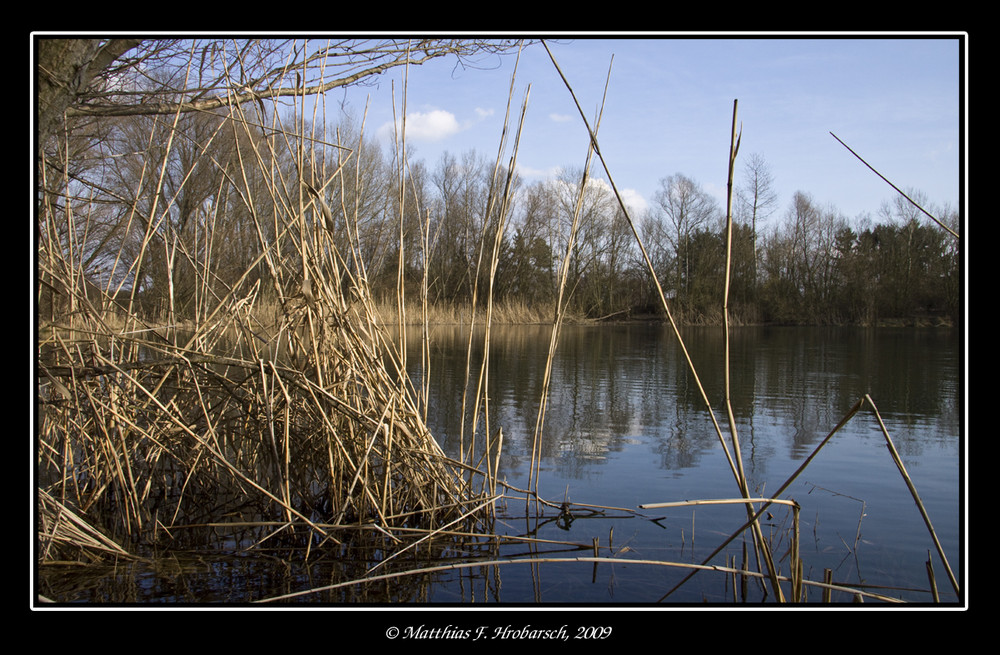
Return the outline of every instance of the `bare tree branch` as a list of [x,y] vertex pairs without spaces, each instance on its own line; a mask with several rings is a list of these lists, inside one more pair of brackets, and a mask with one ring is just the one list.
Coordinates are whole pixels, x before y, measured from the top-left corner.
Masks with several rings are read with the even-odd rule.
[[[269,98],[316,95],[337,88],[361,83],[393,68],[405,65],[420,65],[432,59],[454,54],[462,66],[478,65],[471,58],[483,55],[499,55],[516,47],[517,41],[432,39],[416,41],[384,40],[380,41],[352,40],[322,43],[304,42],[215,41],[202,43],[158,42],[162,50],[156,58],[156,63],[195,68],[190,88],[174,88],[159,101],[139,88],[121,88],[121,79],[108,81],[118,83],[118,88],[80,94],[77,102],[67,107],[66,116],[112,116],[173,114],[177,112],[208,111],[227,105],[258,101]],[[122,62],[114,69],[118,76],[127,68],[141,75],[139,60],[132,62]],[[143,42],[143,48],[152,48],[155,42]],[[216,76],[205,80],[212,71]],[[149,62],[148,52],[143,60]]]

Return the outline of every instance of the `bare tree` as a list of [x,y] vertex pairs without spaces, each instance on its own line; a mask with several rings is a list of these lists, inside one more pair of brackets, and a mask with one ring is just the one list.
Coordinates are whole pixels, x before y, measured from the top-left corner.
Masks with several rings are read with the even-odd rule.
[[757,153],[752,153],[746,161],[744,169],[744,185],[736,191],[739,211],[745,221],[750,224],[753,247],[753,275],[756,282],[758,257],[757,246],[758,223],[769,217],[776,207],[778,202],[778,197],[774,187],[773,176],[768,165],[763,157]]
[[712,220],[722,217],[718,203],[694,181],[679,173],[660,180],[660,187],[655,195],[654,217],[663,222],[664,232],[679,255],[674,267],[675,287],[678,293],[684,293],[686,282],[690,280],[690,258],[683,253],[691,254],[691,239],[697,231],[709,227]]
[[503,292],[520,299],[532,305],[551,302],[555,295],[557,268],[553,245],[555,231],[554,218],[557,214],[555,207],[556,199],[550,191],[549,185],[543,182],[535,182],[524,190],[522,198],[522,208],[516,224],[512,226],[514,234],[509,256],[501,261],[500,278],[505,285]]
[[790,245],[791,267],[791,280],[797,289],[803,302],[806,315],[811,321],[828,318],[821,315],[825,309],[833,277],[837,231],[846,224],[844,220],[833,208],[825,209],[818,207],[810,195],[800,191],[795,194],[787,214],[787,235]]
[[489,192],[489,161],[474,150],[468,150],[459,158],[448,152],[444,152],[431,176],[437,195],[436,215],[432,219],[432,233],[436,235],[433,264],[431,268],[431,281],[437,300],[452,301],[470,298],[476,280],[477,258],[485,232],[487,218],[485,214]]

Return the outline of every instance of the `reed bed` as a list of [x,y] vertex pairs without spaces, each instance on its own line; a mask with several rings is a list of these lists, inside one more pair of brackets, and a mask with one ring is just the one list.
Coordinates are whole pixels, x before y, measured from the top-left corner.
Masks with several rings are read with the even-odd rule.
[[[479,533],[490,502],[469,487],[468,467],[445,456],[429,431],[404,371],[403,350],[383,323],[367,283],[351,225],[358,216],[347,207],[329,208],[322,190],[345,182],[354,145],[337,143],[305,128],[303,105],[288,126],[276,111],[271,116],[270,137],[260,136],[263,113],[250,117],[236,104],[219,127],[235,132],[241,170],[227,171],[257,229],[259,256],[221,295],[208,257],[185,252],[166,219],[170,202],[163,188],[155,188],[139,253],[130,259],[136,264],[166,252],[171,281],[183,266],[195,269],[194,314],[178,318],[172,287],[168,303],[157,311],[144,310],[137,295],[89,283],[82,253],[91,250],[77,213],[90,210],[84,198],[71,196],[71,180],[44,180],[48,193],[39,216],[39,325],[37,347],[37,482],[40,501],[39,562],[44,563],[82,558],[138,556],[171,547],[252,550],[276,547],[313,550],[359,543],[359,526],[386,558],[430,534],[449,526]],[[281,178],[272,167],[279,156],[294,162],[296,179]],[[167,159],[147,162],[149,177],[161,180]],[[331,164],[324,153],[331,148],[347,153]],[[125,253],[102,253],[119,265]],[[252,178],[263,181],[252,189],[239,183]]]
[[[458,483],[455,469],[430,435],[393,366],[398,361],[384,332],[361,321],[364,309],[330,315],[316,309],[328,307],[327,286],[318,284],[316,303],[295,307],[266,344],[287,343],[287,355],[280,360],[266,358],[237,304],[226,313],[228,325],[197,326],[190,336],[165,335],[160,339],[76,329],[54,333],[40,343],[39,481],[43,493],[96,519],[96,527],[129,544],[166,542],[217,515],[229,516],[235,524],[258,524],[258,541],[293,535],[336,540],[331,531],[339,525],[368,523],[386,528],[401,524],[433,526],[462,514],[471,500]],[[216,332],[225,328],[244,334],[222,354]],[[47,543],[41,552],[47,554],[59,548]],[[203,531],[217,531],[219,525],[205,526]]]

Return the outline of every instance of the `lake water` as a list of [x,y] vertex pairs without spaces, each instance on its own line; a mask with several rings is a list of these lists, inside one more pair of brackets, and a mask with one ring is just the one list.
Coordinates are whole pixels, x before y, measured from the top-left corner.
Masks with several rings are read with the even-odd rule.
[[[576,604],[733,603],[734,578],[715,571],[702,571],[665,597],[692,570],[681,566],[699,564],[747,520],[744,508],[736,505],[706,505],[639,510],[641,504],[737,498],[739,491],[708,412],[671,330],[659,324],[565,326],[554,362],[538,475],[538,495],[558,505],[568,500],[569,515],[547,506],[541,513],[513,499],[499,505],[495,532],[526,538],[513,546],[502,546],[477,554],[485,560],[520,558],[523,562],[456,568],[351,588],[300,597],[297,602],[411,602],[453,604]],[[751,495],[766,496],[780,487],[865,393],[873,399],[921,499],[956,577],[963,580],[962,342],[958,331],[929,329],[738,328],[731,338],[731,399]],[[833,582],[913,602],[930,602],[925,564],[930,556],[942,602],[957,601],[926,525],[889,452],[874,414],[865,408],[842,428],[782,495],[800,503],[800,549],[805,577],[818,582],[831,569]],[[237,603],[317,588],[343,578],[344,561],[321,556],[302,563],[251,557],[200,557],[148,567],[139,563],[86,572],[86,579],[45,579],[40,590],[70,601]],[[499,476],[514,488],[527,488],[550,326],[501,326],[492,330],[489,397],[491,431],[502,428],[504,437]],[[458,457],[468,333],[457,327],[433,327],[428,425],[446,452]],[[729,434],[724,406],[723,343],[721,329],[684,329],[682,335],[726,439]],[[788,574],[791,514],[775,505],[762,523],[781,573]],[[422,380],[417,332],[409,337],[408,365],[417,386]],[[721,566],[743,557],[743,538],[738,538],[710,562]],[[745,602],[772,602],[773,595],[750,583]],[[469,561],[475,553],[451,553],[422,566]],[[474,335],[473,371],[482,357],[482,339]],[[604,562],[591,563],[595,540]],[[820,590],[812,589],[807,600],[820,602]],[[851,596],[834,594],[834,601],[850,602]]]
[[[962,446],[960,428],[961,341],[954,331],[908,329],[806,328],[738,328],[731,333],[731,397],[750,494],[764,496],[779,489],[864,394],[871,396],[912,480],[956,576],[961,576]],[[564,327],[554,362],[538,482],[539,495],[551,501],[634,509],[643,504],[738,497],[739,491],[707,409],[672,331],[664,325],[620,325]],[[800,502],[801,550],[806,578],[821,580],[824,569],[832,569],[834,583],[886,589],[886,595],[916,602],[929,602],[928,586],[925,564],[930,552],[942,600],[956,600],[921,514],[891,457],[874,413],[866,408],[837,433],[782,496]],[[629,565],[628,559],[699,563],[746,520],[740,506],[699,506],[643,511],[642,517],[614,518],[615,512],[567,521],[529,521],[512,522],[511,531],[557,541],[610,545],[623,562],[594,568],[580,564],[549,563],[500,569],[501,588],[488,580],[480,595],[503,602],[657,602],[686,571],[643,564]],[[491,334],[490,390],[491,428],[505,431],[500,473],[513,487],[526,488],[550,330],[548,326],[497,327]],[[455,328],[434,328],[429,425],[447,451],[457,455],[467,333]],[[724,341],[719,328],[683,329],[682,337],[724,433],[728,439],[723,369]],[[727,602],[732,589],[723,575],[703,571],[666,599],[670,602]],[[773,508],[764,529],[777,537],[776,558],[787,575],[788,511]],[[472,599],[446,586],[432,598],[460,602]],[[411,350],[410,367],[419,381],[418,353]],[[475,336],[473,367],[481,356],[481,339]],[[734,556],[742,553],[739,539],[727,551]]]

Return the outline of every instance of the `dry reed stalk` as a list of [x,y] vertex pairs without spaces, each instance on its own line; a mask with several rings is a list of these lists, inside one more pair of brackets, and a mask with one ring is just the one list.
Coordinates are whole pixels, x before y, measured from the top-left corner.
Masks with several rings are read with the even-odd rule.
[[[484,210],[484,216],[470,301],[470,327],[476,324],[476,316],[480,300],[480,279],[486,256],[485,269],[488,273],[485,295],[486,310],[483,322],[483,353],[476,381],[476,386],[471,403],[468,396],[469,383],[471,379],[474,330],[469,330],[466,352],[465,381],[462,394],[460,414],[463,418],[459,430],[460,462],[471,463],[475,457],[480,411],[484,421],[485,444],[480,462],[486,464],[483,480],[483,493],[495,495],[497,472],[493,467],[491,452],[496,451],[496,461],[499,461],[501,441],[493,439],[489,421],[489,395],[486,390],[489,384],[490,336],[493,322],[494,302],[494,284],[503,239],[512,202],[516,159],[530,88],[526,91],[505,178],[501,182],[500,175],[507,140],[517,67],[515,63],[515,69],[511,76],[505,118]],[[488,238],[495,215],[492,247],[487,254]],[[467,445],[465,438],[466,416],[470,419],[470,437]]]
[[[568,298],[564,298],[571,259],[574,251],[584,197],[589,178],[592,157],[596,148],[596,139],[592,138],[588,143],[587,153],[578,195],[574,208],[573,216],[565,254],[560,266],[559,281],[555,303],[555,312],[550,337],[549,347],[544,370],[539,408],[532,440],[531,459],[529,465],[528,488],[537,501],[538,469],[540,465],[541,443],[549,393],[548,392],[555,353],[558,343],[559,333],[564,319]],[[610,63],[604,90],[604,97],[595,121],[595,134],[599,127],[611,74]],[[525,496],[526,503],[530,496]]]
[[741,504],[746,505],[752,505],[758,503],[785,505],[795,508],[798,504],[793,500],[788,500],[777,498],[761,498],[710,499],[676,501],[657,503],[645,503],[638,506],[641,509],[659,509],[673,507],[701,506]]
[[800,507],[797,503],[793,503],[792,507],[793,519],[793,527],[791,544],[790,549],[790,571],[792,594],[792,602],[801,602],[805,601],[805,597],[803,563],[800,550]]
[[831,136],[847,149],[853,155],[881,179],[884,181],[898,193],[914,207],[932,220],[949,233],[956,239],[959,239],[959,234],[947,226],[917,203],[901,190],[887,178],[879,172],[838,137],[834,133],[830,132]]
[[[454,563],[410,569],[404,571],[371,576],[262,599],[254,602],[263,604],[284,601],[347,587],[412,576],[425,576],[429,574],[473,568],[497,567],[513,565],[565,564],[583,563],[598,564],[618,564],[627,563],[633,566],[645,566],[712,571],[728,575],[737,574],[749,577],[766,578],[765,574],[727,566],[696,564],[661,560],[631,559],[586,556],[574,557],[544,557],[533,556],[516,558]],[[873,592],[840,585],[803,580],[803,585],[816,587],[821,589],[849,593],[857,599],[867,598],[891,604],[901,603],[898,599]],[[788,578],[779,576],[779,581],[788,582]]]
[[925,564],[933,602],[936,603],[940,602],[935,576],[934,574],[932,560],[928,552],[928,558]]
[[932,540],[943,563],[950,582],[956,594],[960,594],[960,588],[957,580],[951,568],[946,555],[934,529],[929,516],[889,434],[887,429],[875,404],[868,394],[865,394],[864,399],[871,407],[885,440],[891,456],[915,502]]
[[[409,65],[404,67],[402,103],[401,104],[401,117],[398,123],[395,116],[396,104],[393,99],[393,124],[395,132],[397,124],[400,132],[396,137],[397,149],[397,161],[399,217],[397,280],[396,295],[398,319],[398,327],[399,351],[403,359],[404,368],[407,349],[406,332],[405,333],[406,316],[405,283],[404,277],[405,267],[405,228],[404,230],[406,189],[405,183],[407,178],[406,141],[406,126],[407,114],[406,105]],[[408,53],[410,45],[408,41],[407,48]]]
[[[725,408],[731,441],[733,445],[733,459],[736,469],[736,480],[743,497],[749,497],[749,490],[745,473],[738,432],[732,406],[730,388],[730,349],[729,296],[732,262],[732,238],[733,216],[732,208],[735,165],[741,139],[741,130],[737,133],[737,116],[738,100],[734,100],[732,120],[730,149],[728,163],[726,225],[725,275],[722,310],[723,315],[724,349],[723,360]],[[776,580],[776,573],[772,555],[766,541],[763,537],[759,523],[754,521],[752,528],[756,556],[763,556],[767,571],[771,573],[772,588],[779,601],[783,601],[782,591]],[[747,504],[746,509],[749,517],[753,515],[753,507]]]
[[[495,235],[490,267],[486,330],[488,344],[488,334],[492,328],[494,309],[494,287],[503,239],[506,233],[507,222],[513,201],[514,183],[518,149],[531,89],[530,84],[526,89],[514,142],[505,180],[499,210],[500,221]],[[488,480],[491,493],[495,492],[496,480],[498,473],[491,465],[492,461],[487,457],[493,445],[490,442],[489,410],[488,401],[489,395],[484,393],[484,413],[487,444],[485,448]],[[484,357],[484,382],[489,383],[488,369],[489,357]],[[513,95],[514,74],[512,75],[510,95]],[[497,461],[501,453],[497,445]],[[498,437],[502,437],[502,432],[498,432]]]
[[543,39],[542,43],[562,80],[568,90],[587,129],[595,152],[601,162],[609,183],[628,224],[657,291],[660,302],[700,394],[734,476],[738,479],[739,474],[724,438],[713,408],[708,398],[689,353],[680,334],[679,328],[662,288],[654,267],[636,226],[611,174],[608,164],[604,159],[598,144],[596,134],[589,123],[570,84],[563,74],[547,45]]

